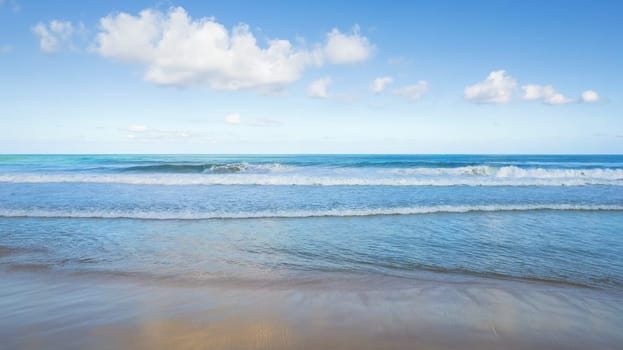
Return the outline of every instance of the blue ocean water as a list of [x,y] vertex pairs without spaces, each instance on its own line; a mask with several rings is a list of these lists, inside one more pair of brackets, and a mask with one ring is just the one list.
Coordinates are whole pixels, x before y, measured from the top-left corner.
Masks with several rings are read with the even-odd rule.
[[32,268],[73,273],[103,273],[198,281],[217,279],[281,280],[316,279],[346,275],[397,276],[404,278],[492,278],[532,280],[609,289],[623,289],[623,156],[597,155],[508,156],[458,155],[294,155],[280,156],[180,155],[0,155],[0,266],[7,269]]

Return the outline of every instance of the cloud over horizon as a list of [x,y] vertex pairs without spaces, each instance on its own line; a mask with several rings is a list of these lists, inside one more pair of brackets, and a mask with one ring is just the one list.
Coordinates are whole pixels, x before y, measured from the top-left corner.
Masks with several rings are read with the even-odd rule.
[[591,103],[604,101],[595,91],[589,90],[584,91],[579,99],[570,98],[557,91],[552,85],[525,84],[520,87],[523,93],[519,94],[517,90],[517,81],[507,74],[505,70],[491,71],[485,80],[472,85],[466,86],[464,90],[464,96],[465,100],[482,104],[505,104],[517,99],[528,101],[540,101],[545,104],[550,105],[562,105],[576,102]]
[[[318,68],[329,64],[346,65],[369,60],[377,49],[355,24],[349,32],[342,32],[336,27],[325,35],[324,41],[307,47],[303,44],[294,46],[288,39],[271,39],[261,44],[246,23],[240,23],[229,29],[211,17],[192,18],[183,7],[172,7],[165,11],[147,8],[135,15],[124,12],[112,13],[99,19],[99,28],[95,30],[88,51],[117,62],[135,65],[141,68],[143,80],[156,85],[184,88],[189,87],[206,87],[213,90],[253,90],[267,95],[281,91],[302,78],[305,71],[312,67]],[[505,104],[516,100],[537,101],[550,105],[608,102],[593,90],[585,90],[579,97],[571,98],[558,91],[551,85],[526,84],[519,87],[517,81],[504,70],[492,70],[484,80],[465,87],[463,93],[465,100],[481,104]],[[86,47],[86,30],[82,22],[75,24],[70,21],[53,19],[47,22],[40,22],[30,28],[39,40],[39,47],[43,52],[54,53],[66,50],[83,51],[76,43]],[[415,102],[430,90],[428,81],[420,81],[415,84],[396,88],[391,92]],[[331,79],[326,77],[311,82],[306,89],[308,96],[327,99]],[[369,90],[377,95],[383,92],[395,81],[392,76],[379,76],[370,83]],[[9,51],[10,47],[2,46],[0,53]]]
[[310,83],[307,89],[308,96],[318,98],[328,98],[328,89],[332,82],[331,77],[325,77],[320,79],[315,80]]
[[375,49],[374,45],[371,44],[368,39],[360,34],[359,26],[354,26],[352,34],[345,34],[340,32],[337,28],[333,28],[331,32],[327,34],[327,41],[324,50],[324,55],[329,62],[335,64],[354,63],[367,60]]
[[410,101],[416,101],[420,99],[424,94],[428,92],[429,88],[428,82],[423,80],[419,80],[416,84],[404,86],[394,90],[393,93],[397,95],[402,96],[406,98]]
[[512,98],[512,95],[517,85],[516,80],[507,75],[505,70],[497,70],[490,73],[484,81],[465,87],[464,92],[464,96],[466,100],[478,103],[491,104],[501,104],[510,102]]
[[524,92],[523,99],[526,100],[539,100],[546,104],[554,105],[565,104],[573,102],[573,100],[556,91],[551,85],[542,86],[533,84],[521,86]]
[[580,98],[581,102],[586,103],[593,103],[602,102],[606,101],[604,99],[600,97],[598,93],[592,90],[587,90],[582,93],[582,94]]
[[354,28],[352,33],[343,33],[335,28],[327,34],[324,46],[317,45],[312,49],[294,47],[288,40],[278,39],[269,40],[265,46],[261,46],[247,24],[239,24],[229,30],[213,18],[191,18],[183,7],[175,7],[165,13],[151,9],[143,10],[136,16],[124,12],[108,15],[100,20],[100,29],[96,36],[93,51],[104,57],[125,63],[136,64],[144,67],[143,77],[145,81],[159,85],[183,87],[204,86],[216,90],[230,90],[253,89],[263,92],[279,91],[301,78],[305,69],[311,66],[321,66],[327,62],[333,64],[344,64],[364,61],[369,58],[374,47],[365,36],[360,35],[358,27]]
[[82,23],[75,27],[70,21],[51,20],[46,24],[42,22],[37,23],[31,30],[39,38],[39,46],[42,51],[48,53],[58,52],[64,50],[71,50],[75,49],[73,41],[74,36],[84,31]]
[[385,77],[381,77],[374,79],[370,85],[370,90],[376,94],[380,94],[381,92],[385,90],[386,86],[392,83],[393,82],[393,78],[389,76],[383,76]]

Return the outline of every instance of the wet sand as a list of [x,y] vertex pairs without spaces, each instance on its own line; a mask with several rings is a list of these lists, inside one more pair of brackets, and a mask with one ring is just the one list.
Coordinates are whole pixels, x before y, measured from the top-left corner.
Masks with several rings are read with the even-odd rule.
[[112,276],[59,274],[48,271],[19,269],[15,270],[0,270],[0,348],[7,349],[471,349],[621,349],[623,345],[623,299],[620,293],[583,288],[511,281],[489,280],[465,282],[439,281],[419,281],[380,277],[342,278],[288,284],[228,283],[208,283],[204,285],[184,285]]

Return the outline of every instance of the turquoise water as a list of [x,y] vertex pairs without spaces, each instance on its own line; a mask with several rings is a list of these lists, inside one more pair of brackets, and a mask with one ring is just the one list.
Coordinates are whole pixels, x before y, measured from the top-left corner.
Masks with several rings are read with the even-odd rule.
[[623,156],[588,155],[584,156],[364,155],[225,156],[181,155],[42,156],[0,155],[0,266],[7,269],[33,268],[74,273],[101,273],[202,282],[218,279],[259,280],[269,281],[338,278],[345,275],[392,276],[416,280],[420,278],[504,278],[553,282],[608,289],[623,289]]

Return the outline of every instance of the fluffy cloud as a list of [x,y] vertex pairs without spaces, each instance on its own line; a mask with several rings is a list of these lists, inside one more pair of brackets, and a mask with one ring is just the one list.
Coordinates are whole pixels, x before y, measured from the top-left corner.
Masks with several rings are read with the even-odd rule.
[[311,50],[294,48],[288,40],[269,40],[264,47],[260,46],[246,24],[239,24],[230,31],[212,18],[192,19],[182,7],[176,7],[165,13],[149,9],[141,11],[137,16],[125,13],[112,14],[100,20],[100,29],[95,41],[94,51],[105,57],[123,62],[141,65],[145,68],[144,79],[155,84],[181,87],[201,85],[217,90],[255,89],[264,92],[277,91],[300,78],[307,67],[314,65],[318,66],[327,61],[331,63],[348,63],[360,61],[368,58],[374,46],[356,29],[350,34],[344,34],[335,29],[328,34],[326,44]]
[[490,73],[484,81],[465,87],[464,92],[464,96],[467,100],[479,103],[494,104],[498,104],[507,103],[511,101],[514,90],[516,89],[517,83],[512,77],[508,76],[504,70],[498,70]]
[[602,100],[598,93],[592,90],[587,90],[582,93],[581,97],[581,101],[585,103],[592,103],[601,102]]
[[241,118],[239,113],[233,113],[225,116],[224,121],[229,124],[234,124],[234,125],[242,123],[241,122]]
[[40,22],[31,29],[33,33],[38,36],[40,48],[43,52],[51,53],[74,48],[72,40],[73,38],[78,32],[83,30],[81,25],[77,28],[69,21],[52,20],[47,24]]
[[266,48],[259,47],[254,36],[247,25],[241,24],[234,27],[230,33],[223,25],[209,18],[193,20],[182,7],[172,9],[166,14],[151,10],[144,10],[137,16],[122,13],[105,17],[100,22],[102,31],[97,35],[95,51],[103,56],[126,62],[137,63],[145,66],[144,80],[155,84],[179,86],[204,85],[216,90],[236,90],[248,88],[255,88],[270,91],[277,90],[290,83],[299,79],[305,67],[314,62],[313,57],[309,52],[297,50],[286,40],[270,40]]
[[384,77],[381,77],[374,79],[370,86],[370,90],[375,93],[377,94],[381,93],[385,89],[387,85],[392,83],[393,82],[393,78],[388,76]]
[[511,102],[515,97],[528,101],[540,101],[546,104],[553,105],[561,105],[576,102],[593,103],[603,101],[595,91],[589,90],[583,92],[579,100],[570,98],[557,91],[552,85],[546,85],[528,84],[521,87],[523,91],[521,95],[516,93],[517,87],[517,83],[512,77],[508,76],[504,70],[492,71],[485,80],[479,83],[466,87],[464,91],[465,99],[471,101],[479,103],[499,104]]
[[415,101],[418,100],[428,91],[429,87],[428,83],[425,81],[420,81],[416,84],[410,85],[399,88],[393,91],[394,94],[402,96],[407,98],[411,101]]
[[573,100],[556,91],[551,85],[542,86],[538,85],[531,84],[522,86],[523,92],[524,90],[523,99],[528,100],[539,100],[544,103],[554,105],[565,104],[573,102]]
[[307,89],[307,93],[310,97],[321,98],[328,98],[328,88],[332,81],[329,77],[325,77],[311,82]]
[[330,63],[338,64],[359,62],[368,59],[373,51],[374,47],[365,36],[360,35],[358,26],[355,26],[351,34],[347,34],[341,33],[338,29],[334,28],[331,32],[327,34],[327,41],[324,50],[325,56]]

